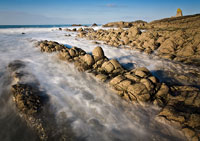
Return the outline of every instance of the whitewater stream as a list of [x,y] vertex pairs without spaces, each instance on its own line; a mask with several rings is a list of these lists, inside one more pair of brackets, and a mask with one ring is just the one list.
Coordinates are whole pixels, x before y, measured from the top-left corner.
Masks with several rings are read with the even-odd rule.
[[[0,112],[0,141],[25,140],[33,141],[38,140],[36,135],[18,115],[11,97],[10,91],[11,81],[7,69],[8,64],[16,59],[25,62],[27,70],[35,76],[39,82],[41,86],[47,93],[50,97],[51,109],[55,112],[57,124],[64,128],[65,121],[70,121],[72,130],[81,140],[96,141],[108,141],[112,140],[121,141],[154,140],[158,140],[162,139],[167,140],[177,140],[181,138],[181,134],[172,127],[157,122],[154,119],[158,110],[154,107],[150,105],[147,109],[143,109],[136,105],[129,104],[110,91],[107,86],[98,82],[89,74],[78,72],[73,65],[59,60],[55,53],[50,54],[46,53],[41,53],[39,49],[35,47],[36,41],[45,40],[49,40],[56,41],[65,45],[68,47],[76,46],[81,48],[87,52],[91,52],[97,45],[95,45],[90,41],[84,39],[76,38],[76,33],[56,30],[55,28],[20,28],[16,29],[1,29],[0,32]],[[135,51],[114,48],[106,45],[100,44],[108,58],[112,58],[116,59],[125,67],[130,69],[139,66],[145,66],[155,75],[159,77],[162,82],[169,76],[165,77],[163,73],[157,73],[165,69],[170,70],[172,66],[176,68],[178,73],[184,73],[182,69],[175,64],[161,60],[157,60]],[[184,70],[195,70],[196,68],[185,66],[183,64]],[[193,82],[183,82],[189,84],[195,84],[197,80]],[[67,34],[71,34],[71,37],[65,36]],[[27,34],[20,34],[23,32]],[[163,134],[164,131],[167,135]]]

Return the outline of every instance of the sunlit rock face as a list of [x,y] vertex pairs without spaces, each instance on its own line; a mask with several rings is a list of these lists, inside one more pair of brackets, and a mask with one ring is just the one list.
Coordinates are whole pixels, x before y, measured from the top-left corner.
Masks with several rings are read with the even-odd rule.
[[182,11],[179,7],[177,10],[176,18],[177,17],[183,16]]

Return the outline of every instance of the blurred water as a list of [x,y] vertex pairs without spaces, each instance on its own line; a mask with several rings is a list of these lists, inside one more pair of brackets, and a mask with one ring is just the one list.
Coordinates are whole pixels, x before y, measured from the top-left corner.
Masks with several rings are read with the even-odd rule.
[[[174,128],[167,125],[161,124],[154,120],[157,110],[156,108],[150,105],[145,110],[139,106],[130,104],[124,101],[108,89],[105,85],[101,84],[88,74],[77,72],[73,65],[59,60],[55,53],[49,54],[40,52],[39,49],[34,47],[35,41],[44,39],[57,41],[66,45],[75,45],[82,48],[90,53],[95,46],[90,42],[83,39],[76,38],[76,33],[69,32],[72,36],[68,38],[65,36],[66,32],[53,29],[2,29],[0,32],[0,95],[1,99],[0,104],[2,105],[0,111],[0,140],[11,140],[15,139],[20,140],[26,140],[31,136],[33,140],[37,140],[37,138],[33,132],[27,127],[22,119],[20,119],[16,111],[14,104],[11,99],[10,88],[11,82],[6,68],[9,63],[14,60],[21,60],[25,62],[27,71],[33,74],[38,80],[41,86],[47,93],[50,97],[51,109],[55,112],[57,123],[60,127],[64,127],[66,122],[71,124],[73,132],[75,133],[77,137],[90,141],[115,140],[121,140],[125,141],[136,140],[178,140],[182,137]],[[106,55],[110,58],[117,58],[122,63],[127,64],[128,61],[137,64],[145,65],[149,68],[154,68],[159,62],[154,62],[143,54],[127,50],[121,50],[102,45]],[[21,32],[25,32],[26,34],[22,36]]]

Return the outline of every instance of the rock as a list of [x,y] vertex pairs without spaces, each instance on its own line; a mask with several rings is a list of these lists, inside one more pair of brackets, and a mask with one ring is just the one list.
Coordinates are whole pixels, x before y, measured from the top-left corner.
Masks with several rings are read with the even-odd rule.
[[93,44],[100,44],[100,43],[96,41],[92,41]]
[[147,76],[146,73],[140,70],[136,70],[135,72],[135,76],[136,75],[140,77],[143,78]]
[[64,36],[69,37],[71,36],[71,34],[67,34]]
[[80,24],[73,24],[70,26],[83,26]]
[[154,89],[154,85],[151,83],[152,82],[147,79],[141,79],[140,82],[145,85],[148,91],[150,91]]
[[69,48],[69,53],[71,57],[75,57],[76,55],[76,51],[75,50],[71,48],[70,50]]
[[131,81],[129,80],[122,80],[121,83],[120,81],[118,85],[117,83],[117,89],[121,88],[119,89],[122,90],[126,91],[129,86],[131,85]]
[[83,28],[80,28],[76,31],[81,32],[83,31]]
[[115,68],[111,62],[110,61],[106,61],[108,62],[104,62],[102,65],[102,67],[107,73],[111,73]]
[[86,54],[83,56],[83,60],[90,66],[92,66],[95,62],[94,63],[94,59],[90,54]]
[[91,25],[93,26],[99,26],[95,23],[93,24]]
[[193,128],[198,128],[200,125],[200,115],[198,114],[191,114],[189,119],[187,123],[187,125]]
[[126,72],[125,77],[133,81],[134,82],[139,82],[140,80],[140,78],[134,74],[128,73],[127,74]]
[[110,59],[110,64],[111,62],[115,69],[121,68],[120,69],[122,68],[120,64],[117,60],[113,59],[111,61]]
[[149,81],[150,79],[152,83],[156,84],[157,82],[157,81],[156,77],[152,76],[148,77]]
[[166,99],[167,97],[168,91],[169,93],[169,88],[166,84],[162,83],[160,88],[156,94],[156,97],[163,97],[161,98]]
[[182,57],[182,56],[186,57],[194,55],[195,53],[193,48],[192,45],[188,45],[186,46],[180,50],[178,50],[177,55]]
[[25,67],[25,63],[23,61],[19,60],[15,60],[13,61],[10,63],[9,63],[8,67],[10,71],[15,71],[21,68],[24,68]]
[[131,37],[134,37],[141,34],[141,31],[138,29],[140,28],[132,27],[128,29],[129,33],[133,36]]
[[137,99],[138,102],[144,102],[147,101],[145,102],[149,101],[150,97],[150,94],[149,94],[147,89],[146,88],[144,84],[140,83],[136,83],[134,84],[133,84],[129,86],[128,87],[127,91],[129,92],[127,93],[134,95]]
[[185,136],[189,139],[195,135],[195,132],[192,130],[188,128],[183,128],[182,130]]
[[168,54],[174,54],[175,52],[175,47],[176,47],[174,43],[171,39],[168,39],[164,41],[158,49],[159,52],[165,54],[165,53]]
[[37,113],[41,110],[43,103],[42,97],[39,94],[40,92],[28,85],[24,84],[17,84],[12,86],[12,91],[14,96],[14,100],[16,103],[17,108],[22,112],[26,114],[30,114],[31,115]]
[[123,37],[122,40],[123,41],[125,45],[129,44],[129,38],[127,37]]
[[108,76],[103,74],[99,74],[95,76],[96,78],[102,82],[105,82],[107,80]]
[[121,75],[119,75],[117,76],[112,79],[111,80],[109,83],[112,87],[113,86],[119,83],[123,80],[125,80],[125,77]]
[[104,53],[101,47],[97,46],[99,47],[95,47],[92,52],[93,57],[94,55],[95,62],[99,60],[104,58],[104,56],[105,58]]

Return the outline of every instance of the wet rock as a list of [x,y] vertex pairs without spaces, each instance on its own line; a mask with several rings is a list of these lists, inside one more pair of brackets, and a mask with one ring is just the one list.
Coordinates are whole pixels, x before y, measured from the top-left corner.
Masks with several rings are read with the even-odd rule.
[[13,62],[9,63],[8,67],[10,70],[11,71],[15,71],[21,68],[24,68],[25,67],[25,63],[23,61],[19,60],[14,60]]
[[83,28],[80,28],[76,31],[81,32],[83,31]]
[[18,109],[22,112],[26,114],[30,114],[31,115],[39,112],[41,109],[44,103],[44,99],[41,95],[39,91],[28,85],[24,84],[17,84],[12,86],[12,91],[14,96],[14,100]]
[[105,82],[108,78],[108,76],[103,74],[99,74],[95,76],[96,78],[102,82]]

